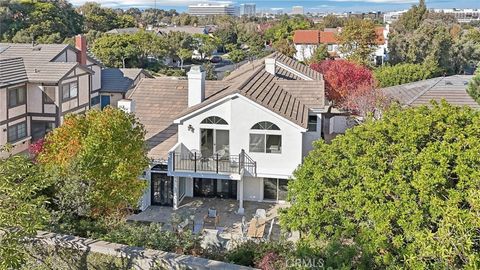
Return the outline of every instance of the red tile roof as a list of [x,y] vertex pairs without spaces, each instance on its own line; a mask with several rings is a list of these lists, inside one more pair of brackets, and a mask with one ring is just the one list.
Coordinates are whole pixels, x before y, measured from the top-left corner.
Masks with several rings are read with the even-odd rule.
[[[293,40],[295,44],[337,44],[338,42],[337,36],[337,32],[331,30],[333,29],[328,29],[328,31],[312,30],[299,30],[295,31],[294,35]],[[376,44],[381,45],[385,44],[385,39],[383,35],[384,27],[375,27],[376,39]]]
[[318,30],[296,30],[294,34],[293,40],[295,44],[319,44],[320,40],[320,31]]

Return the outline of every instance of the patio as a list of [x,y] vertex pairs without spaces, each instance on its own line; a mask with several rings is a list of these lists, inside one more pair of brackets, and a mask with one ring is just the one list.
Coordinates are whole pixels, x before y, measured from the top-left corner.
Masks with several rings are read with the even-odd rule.
[[[179,217],[181,221],[194,219],[194,226],[200,227],[206,230],[211,229],[215,229],[219,230],[219,236],[224,239],[232,240],[239,240],[242,236],[241,225],[243,216],[236,213],[238,209],[238,200],[215,198],[193,198],[187,197],[182,202],[176,211],[171,207],[155,206],[151,206],[141,213],[133,215],[128,218],[129,221],[146,222],[146,223],[155,222],[163,224],[164,228],[168,230],[173,230],[172,225],[172,221]],[[259,202],[244,201],[245,217],[247,224],[251,221],[254,216],[257,209],[265,209],[266,213],[266,220],[265,237],[270,227],[271,220],[275,219],[271,237],[273,241],[280,237],[280,229],[278,219],[278,210],[288,205],[282,204]],[[219,216],[219,220],[216,227],[208,226],[204,223],[204,218],[210,208],[216,209]]]

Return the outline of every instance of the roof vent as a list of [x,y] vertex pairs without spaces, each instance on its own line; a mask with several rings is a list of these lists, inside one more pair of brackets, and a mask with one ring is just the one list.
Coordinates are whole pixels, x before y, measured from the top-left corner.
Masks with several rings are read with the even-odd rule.
[[445,85],[452,85],[454,84],[450,81],[445,81]]
[[41,50],[41,46],[36,46],[31,49],[34,51],[40,51]]

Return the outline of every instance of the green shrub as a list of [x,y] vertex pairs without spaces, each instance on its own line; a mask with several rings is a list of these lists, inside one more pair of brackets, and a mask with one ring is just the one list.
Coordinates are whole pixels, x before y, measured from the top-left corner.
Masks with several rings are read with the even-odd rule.
[[467,89],[467,91],[472,98],[479,103],[480,103],[480,69],[479,69],[469,83]]
[[441,72],[437,66],[424,63],[425,64],[414,64],[406,63],[392,66],[386,65],[374,70],[374,76],[377,81],[379,87],[387,87],[418,81],[428,79],[440,75]]

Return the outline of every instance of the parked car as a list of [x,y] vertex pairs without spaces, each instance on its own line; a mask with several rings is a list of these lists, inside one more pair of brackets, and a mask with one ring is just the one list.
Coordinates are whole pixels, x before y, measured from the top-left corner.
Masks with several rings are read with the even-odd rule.
[[222,57],[218,56],[213,56],[210,60],[211,63],[218,63],[222,62],[223,58],[222,60]]

